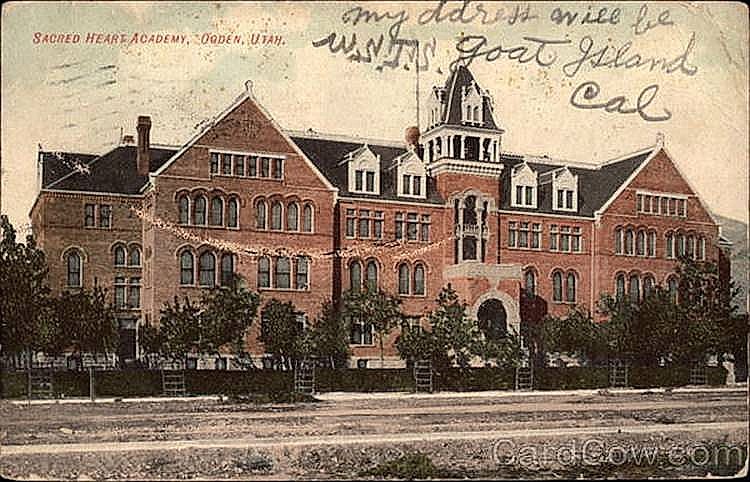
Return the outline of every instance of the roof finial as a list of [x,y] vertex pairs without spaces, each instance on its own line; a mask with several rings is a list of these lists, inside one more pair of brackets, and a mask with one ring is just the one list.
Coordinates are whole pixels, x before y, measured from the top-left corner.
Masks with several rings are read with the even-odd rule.
[[665,137],[663,132],[657,132],[656,139],[656,146],[660,148],[664,146]]
[[247,94],[252,96],[253,94],[252,90],[253,86],[253,84],[252,80],[249,79],[245,81],[245,89]]

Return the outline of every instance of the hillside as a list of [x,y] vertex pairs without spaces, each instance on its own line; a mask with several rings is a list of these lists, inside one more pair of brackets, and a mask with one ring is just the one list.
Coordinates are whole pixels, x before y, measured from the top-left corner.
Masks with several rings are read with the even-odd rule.
[[750,288],[750,277],[748,271],[750,268],[750,260],[748,248],[748,225],[740,221],[718,215],[714,216],[722,226],[722,235],[733,243],[731,260],[732,264],[732,278],[742,290],[740,297],[737,301],[743,311],[747,310],[745,300]]

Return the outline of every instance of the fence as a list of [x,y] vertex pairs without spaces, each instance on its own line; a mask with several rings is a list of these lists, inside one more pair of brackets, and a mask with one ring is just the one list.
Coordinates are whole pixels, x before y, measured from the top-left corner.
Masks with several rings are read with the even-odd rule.
[[[160,396],[165,392],[162,370],[128,369],[123,370],[93,369],[89,371],[50,370],[51,397],[89,397],[92,379],[96,397]],[[191,395],[266,393],[291,393],[294,388],[294,372],[257,369],[240,371],[192,370],[188,369],[184,371],[184,393]],[[413,369],[343,369],[315,368],[315,392],[341,391],[356,392],[395,391],[411,392],[416,387]],[[515,389],[515,368],[499,368],[437,369],[433,368],[433,390],[451,391],[510,390]],[[568,367],[564,368],[535,368],[533,372],[533,387],[538,390],[606,388],[610,386],[609,367]],[[672,387],[691,384],[691,367],[629,367],[628,386],[635,388]],[[2,398],[26,398],[30,391],[28,371],[4,371],[2,373]],[[705,367],[705,380],[707,385],[723,385],[726,379],[726,370],[722,367]]]

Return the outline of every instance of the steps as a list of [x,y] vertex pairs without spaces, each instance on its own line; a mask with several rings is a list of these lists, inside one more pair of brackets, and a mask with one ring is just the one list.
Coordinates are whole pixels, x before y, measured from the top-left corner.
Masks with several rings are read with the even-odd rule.
[[691,368],[690,377],[690,385],[706,385],[708,384],[706,367],[702,365],[696,365]]
[[615,360],[610,363],[609,372],[609,385],[613,388],[620,388],[628,386],[629,378],[629,368],[627,364],[619,360]]
[[183,396],[186,394],[185,375],[184,370],[162,370],[162,378],[163,394],[166,396]]
[[523,366],[516,367],[515,376],[515,390],[520,391],[527,391],[533,389],[533,369],[531,365]]
[[294,390],[296,393],[313,394],[315,391],[315,377],[314,362],[307,360],[303,360],[295,365],[294,380]]
[[416,392],[425,392],[432,393],[434,389],[433,384],[433,372],[430,360],[419,360],[414,363],[413,371],[414,375]]

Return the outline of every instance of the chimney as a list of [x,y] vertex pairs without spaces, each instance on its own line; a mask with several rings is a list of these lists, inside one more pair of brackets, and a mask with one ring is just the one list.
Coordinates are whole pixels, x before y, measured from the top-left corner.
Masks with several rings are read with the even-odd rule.
[[121,145],[127,146],[130,145],[135,146],[136,144],[135,139],[133,135],[123,135],[121,141]]
[[149,116],[138,116],[137,125],[137,171],[139,175],[146,176],[149,174],[150,152],[150,134],[151,120]]

